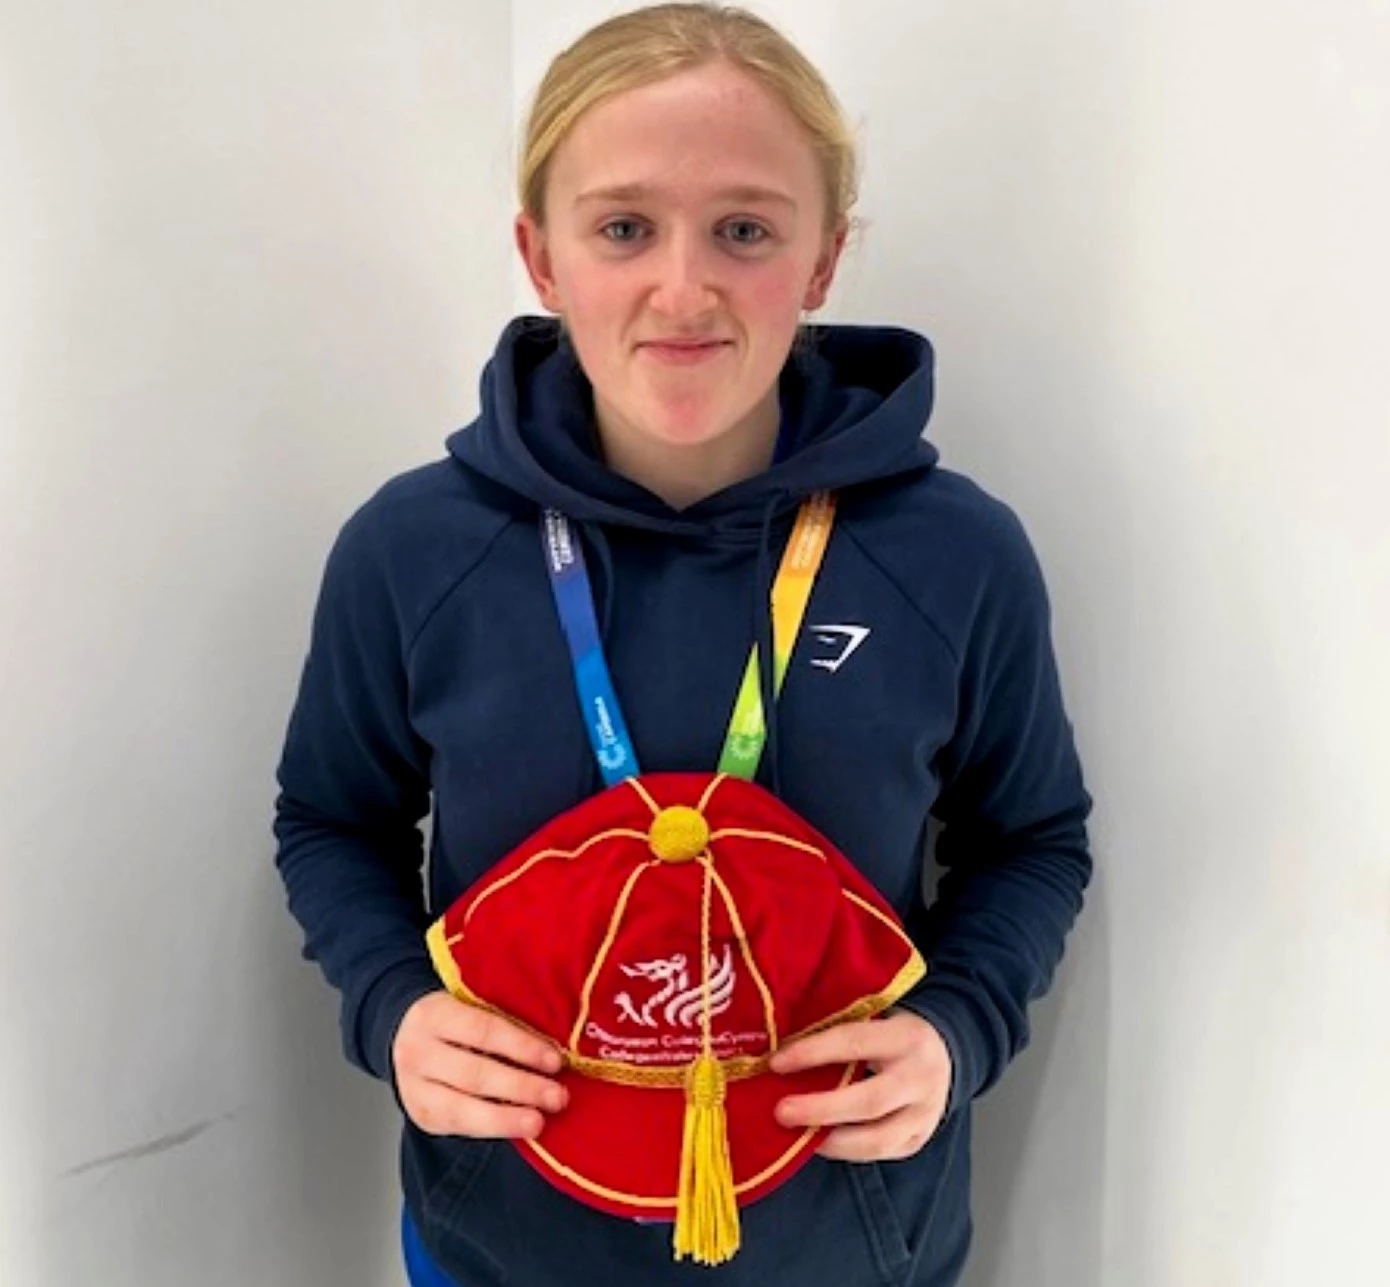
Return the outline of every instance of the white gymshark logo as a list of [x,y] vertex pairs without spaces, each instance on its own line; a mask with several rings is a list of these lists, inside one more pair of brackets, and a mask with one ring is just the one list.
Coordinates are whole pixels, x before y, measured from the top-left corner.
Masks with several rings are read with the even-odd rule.
[[848,624],[827,624],[810,627],[818,644],[840,649],[835,657],[811,659],[811,665],[822,668],[832,673],[837,672],[862,645],[871,632],[870,627]]

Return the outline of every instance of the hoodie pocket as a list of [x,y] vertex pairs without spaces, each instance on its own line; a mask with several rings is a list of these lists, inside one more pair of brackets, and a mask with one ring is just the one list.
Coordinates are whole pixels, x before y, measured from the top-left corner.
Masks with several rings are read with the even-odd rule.
[[884,1173],[877,1164],[847,1163],[815,1156],[786,1185],[747,1207],[744,1212],[744,1246],[733,1263],[738,1271],[729,1280],[742,1286],[793,1283],[801,1287],[903,1287],[912,1266],[911,1250],[897,1206],[891,1197]]
[[870,1244],[876,1267],[886,1286],[891,1287],[902,1282],[911,1260],[911,1251],[902,1225],[889,1193],[881,1167],[876,1163],[845,1163],[850,1187]]
[[465,1233],[466,1223],[462,1217],[471,1197],[493,1158],[498,1146],[497,1140],[477,1140],[464,1137],[452,1137],[449,1142],[453,1158],[440,1178],[425,1191],[422,1213],[422,1231],[434,1253],[453,1278],[469,1287],[499,1287],[510,1282],[510,1275],[500,1262]]

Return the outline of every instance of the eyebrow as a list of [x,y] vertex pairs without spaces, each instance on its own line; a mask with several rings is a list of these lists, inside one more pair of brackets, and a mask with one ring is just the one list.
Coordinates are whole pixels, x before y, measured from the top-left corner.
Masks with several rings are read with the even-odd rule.
[[[623,202],[648,200],[658,195],[657,190],[642,184],[624,184],[595,189],[579,194],[574,203],[576,207],[593,202]],[[795,210],[798,205],[789,195],[774,189],[753,185],[738,185],[720,190],[714,196],[719,200],[746,203],[773,203],[785,205]]]

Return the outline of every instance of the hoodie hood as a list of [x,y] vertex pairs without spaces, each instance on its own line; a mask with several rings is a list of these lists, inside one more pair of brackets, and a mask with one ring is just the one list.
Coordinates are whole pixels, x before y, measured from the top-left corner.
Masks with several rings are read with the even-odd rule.
[[921,437],[933,404],[933,352],[925,337],[901,328],[834,325],[810,327],[811,344],[791,354],[780,377],[779,461],[765,471],[678,511],[644,488],[609,469],[598,452],[593,425],[593,392],[571,345],[555,319],[523,315],[508,324],[482,375],[478,420],[450,436],[447,448],[459,463],[542,508],[555,508],[579,523],[605,523],[673,534],[704,534],[711,527],[753,535],[769,515],[791,510],[815,490],[842,490],[933,468],[937,451]]

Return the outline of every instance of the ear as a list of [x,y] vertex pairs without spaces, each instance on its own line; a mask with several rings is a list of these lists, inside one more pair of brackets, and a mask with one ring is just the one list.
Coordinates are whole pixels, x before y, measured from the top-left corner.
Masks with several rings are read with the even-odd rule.
[[804,311],[813,311],[822,307],[828,295],[847,238],[849,227],[847,218],[841,217],[833,231],[827,238],[804,295],[802,307]]
[[531,281],[543,307],[553,313],[561,313],[560,297],[555,283],[550,253],[545,233],[530,214],[523,211],[517,215],[514,225],[514,234],[517,247]]

